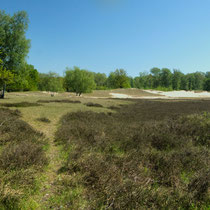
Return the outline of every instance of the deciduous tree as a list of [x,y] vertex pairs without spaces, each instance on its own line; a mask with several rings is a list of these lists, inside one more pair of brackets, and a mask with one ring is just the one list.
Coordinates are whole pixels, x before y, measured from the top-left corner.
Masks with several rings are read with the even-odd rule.
[[78,67],[74,67],[73,69],[67,68],[65,72],[64,82],[64,86],[68,92],[69,91],[76,92],[76,95],[80,95],[79,96],[83,93],[91,92],[96,86],[94,79],[94,75],[93,73],[86,70],[81,69]]

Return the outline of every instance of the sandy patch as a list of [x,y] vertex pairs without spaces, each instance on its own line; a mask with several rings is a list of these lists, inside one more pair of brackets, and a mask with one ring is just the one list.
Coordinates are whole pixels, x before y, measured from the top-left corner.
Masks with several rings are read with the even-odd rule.
[[144,90],[149,93],[159,94],[166,97],[173,98],[209,98],[210,96],[210,92],[204,91],[201,92],[189,91],[180,90],[182,91],[168,91],[166,92],[162,91],[148,90]]
[[114,98],[133,98],[133,97],[126,94],[112,93],[109,94]]

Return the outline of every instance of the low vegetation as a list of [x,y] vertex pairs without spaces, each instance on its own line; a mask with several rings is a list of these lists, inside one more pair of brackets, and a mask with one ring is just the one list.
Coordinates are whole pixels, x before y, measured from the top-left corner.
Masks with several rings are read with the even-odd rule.
[[[27,199],[39,190],[39,185],[38,173],[40,176],[40,173],[48,163],[45,153],[43,148],[47,145],[43,134],[39,132],[34,130],[29,124],[20,119],[20,112],[0,108],[0,151],[0,181],[1,179],[0,188],[0,209],[22,209],[24,204],[26,207]],[[30,204],[28,207],[30,208]]]
[[39,100],[36,102],[41,103],[81,103],[81,101],[75,100],[61,99],[60,100],[58,99],[54,100]]
[[60,201],[65,208],[106,209],[190,209],[196,208],[205,209],[210,208],[210,153],[209,149],[210,143],[210,115],[204,111],[209,111],[209,101],[177,101],[173,102],[153,101],[137,101],[132,105],[123,106],[115,113],[108,113],[82,112],[70,113],[64,116],[61,120],[61,125],[56,134],[56,142],[63,146],[64,155],[66,162],[60,170],[60,174],[64,178],[55,182],[55,187],[59,189],[52,199],[52,207],[57,208],[55,198],[60,198]]
[[46,123],[50,123],[51,122],[48,118],[44,117],[39,117],[41,118],[37,118],[38,121]]
[[1,104],[1,106],[6,107],[18,107],[16,108],[21,107],[28,107],[41,106],[41,104],[28,102],[20,102],[16,103],[5,103]]
[[85,103],[86,106],[93,107],[103,107],[103,105],[97,103],[87,102],[89,103]]

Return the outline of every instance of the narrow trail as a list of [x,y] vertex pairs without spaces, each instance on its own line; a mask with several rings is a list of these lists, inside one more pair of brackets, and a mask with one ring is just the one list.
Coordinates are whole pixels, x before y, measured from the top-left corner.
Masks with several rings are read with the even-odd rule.
[[54,186],[54,182],[58,179],[58,175],[57,173],[59,169],[60,169],[62,165],[62,161],[60,157],[60,151],[58,147],[54,141],[54,136],[57,129],[58,123],[58,119],[56,122],[56,120],[48,124],[43,124],[40,126],[36,126],[36,129],[44,133],[47,139],[49,146],[48,150],[46,152],[47,157],[49,161],[49,164],[46,170],[41,176],[43,176],[43,180],[41,184],[41,187],[39,195],[34,196],[34,200],[40,205],[40,209],[48,209],[49,201],[50,197],[54,194],[55,190]]

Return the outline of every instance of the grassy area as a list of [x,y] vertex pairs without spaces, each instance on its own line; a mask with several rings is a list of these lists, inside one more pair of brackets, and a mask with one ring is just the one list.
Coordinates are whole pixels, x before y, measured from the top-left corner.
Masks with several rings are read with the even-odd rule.
[[108,98],[106,97],[111,97],[110,93],[114,93],[125,94],[135,97],[147,97],[158,96],[160,95],[156,94],[149,93],[145,91],[139,89],[131,88],[129,89],[123,89],[107,90],[97,90],[93,91],[93,93],[84,94],[84,96],[89,97],[103,97],[101,98],[105,97]]
[[[9,104],[10,109],[0,108],[0,137],[1,147],[0,176],[2,181],[0,188],[1,198],[0,202],[1,208],[10,209],[104,209],[172,209],[176,208],[185,209],[209,209],[210,187],[210,155],[209,151],[210,141],[209,134],[210,120],[210,100],[127,100],[96,98],[92,97],[103,92],[99,91],[88,98],[88,94],[83,97],[76,97],[68,93],[61,93],[53,97],[46,93],[35,92],[21,93],[8,93],[5,100],[0,100],[0,105]],[[117,93],[137,95],[136,90],[122,90]]]

